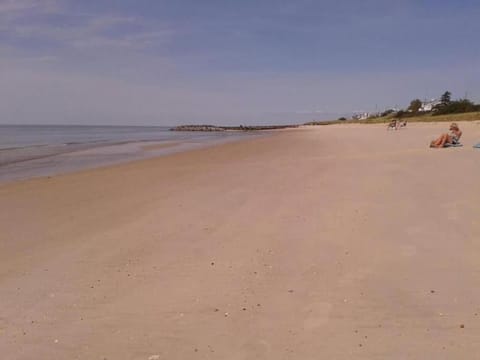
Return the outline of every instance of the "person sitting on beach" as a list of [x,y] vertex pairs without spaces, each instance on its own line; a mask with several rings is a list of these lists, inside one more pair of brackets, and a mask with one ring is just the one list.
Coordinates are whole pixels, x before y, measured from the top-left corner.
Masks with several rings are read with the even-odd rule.
[[397,130],[398,123],[397,119],[392,119],[390,123],[389,124],[388,123],[387,130],[393,129]]
[[435,148],[441,148],[446,147],[450,145],[455,145],[459,144],[460,137],[462,136],[462,131],[461,131],[456,123],[452,123],[450,126],[449,133],[445,133],[435,140],[434,140],[430,143],[430,147]]

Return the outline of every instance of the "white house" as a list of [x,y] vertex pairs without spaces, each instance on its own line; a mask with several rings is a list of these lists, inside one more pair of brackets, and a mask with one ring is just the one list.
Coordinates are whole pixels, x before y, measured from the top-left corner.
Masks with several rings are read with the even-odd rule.
[[418,110],[421,112],[429,112],[433,110],[435,106],[436,106],[442,102],[438,99],[431,99],[430,101],[426,101],[422,102],[422,107]]
[[358,114],[358,113],[353,115],[352,118],[356,120],[364,120],[369,119],[367,118],[371,115],[367,112],[362,113]]

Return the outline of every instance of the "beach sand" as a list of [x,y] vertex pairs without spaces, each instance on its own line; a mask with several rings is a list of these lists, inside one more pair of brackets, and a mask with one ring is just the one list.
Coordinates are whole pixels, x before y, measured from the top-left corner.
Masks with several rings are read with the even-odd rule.
[[269,137],[257,138],[111,167],[0,185],[0,353],[3,360],[60,359],[276,359],[472,359],[480,353],[480,150],[470,147],[480,140],[480,122],[462,123],[464,148],[428,149],[428,143],[447,128],[448,124],[409,124],[406,130],[386,132],[386,125],[343,125],[311,127],[279,132]]

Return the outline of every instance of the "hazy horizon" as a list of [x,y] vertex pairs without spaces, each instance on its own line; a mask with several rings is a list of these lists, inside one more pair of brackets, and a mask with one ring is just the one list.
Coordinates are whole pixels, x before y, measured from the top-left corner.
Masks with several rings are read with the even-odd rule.
[[171,126],[179,124],[199,124],[230,125],[303,123],[312,120],[324,120],[398,106],[406,107],[413,98],[428,99],[438,97],[448,89],[455,98],[467,97],[480,103],[480,51],[476,37],[480,30],[480,3],[472,0],[450,1],[379,1],[325,1],[299,0],[292,2],[274,0],[233,2],[213,0],[198,1],[108,0],[103,1],[43,0],[0,0],[0,70],[2,85],[0,92],[0,124],[124,125]]

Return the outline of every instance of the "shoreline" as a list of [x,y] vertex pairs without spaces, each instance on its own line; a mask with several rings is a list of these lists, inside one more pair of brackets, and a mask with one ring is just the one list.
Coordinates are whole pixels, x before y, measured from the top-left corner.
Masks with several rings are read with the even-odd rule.
[[[170,155],[179,152],[184,152],[225,143],[240,141],[250,135],[236,134],[231,136],[206,139],[190,139],[180,140],[176,139],[154,140],[129,140],[105,143],[96,142],[84,143],[79,143],[77,147],[72,149],[66,149],[59,145],[40,145],[0,149],[0,153],[5,158],[9,152],[23,150],[27,152],[34,148],[40,148],[46,150],[46,154],[25,154],[24,156],[14,155],[18,158],[12,160],[4,159],[0,167],[0,184],[40,177],[49,177],[74,172],[132,162],[145,159]],[[266,132],[261,136],[269,136]],[[82,155],[86,160],[81,159]]]

